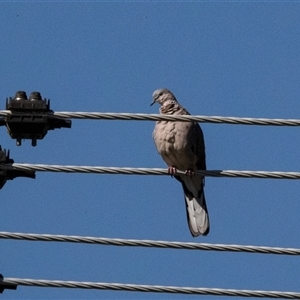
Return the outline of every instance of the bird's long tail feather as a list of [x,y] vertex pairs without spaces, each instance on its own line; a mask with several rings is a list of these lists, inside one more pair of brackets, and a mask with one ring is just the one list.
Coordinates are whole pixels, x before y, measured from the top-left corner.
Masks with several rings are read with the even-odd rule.
[[195,176],[191,177],[182,175],[184,176],[175,176],[175,178],[181,182],[183,187],[186,206],[187,215],[188,223],[191,234],[195,237],[201,235],[207,235],[209,232],[209,217],[205,199],[204,190],[204,178],[200,176]]

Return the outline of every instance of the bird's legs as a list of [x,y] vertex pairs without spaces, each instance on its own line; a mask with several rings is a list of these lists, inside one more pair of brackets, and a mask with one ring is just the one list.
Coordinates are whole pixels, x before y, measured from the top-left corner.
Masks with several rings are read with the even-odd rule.
[[[177,174],[177,168],[173,166],[169,166],[168,169],[168,175],[169,173],[172,177]],[[185,175],[189,176],[191,178],[195,176],[195,174],[194,170],[190,169],[189,169],[185,171]]]
[[194,170],[189,169],[185,171],[185,174],[191,178],[194,177],[195,173]]
[[173,178],[173,174],[174,176],[177,172],[177,171],[176,167],[173,166],[169,166],[168,169],[168,174],[170,174]]

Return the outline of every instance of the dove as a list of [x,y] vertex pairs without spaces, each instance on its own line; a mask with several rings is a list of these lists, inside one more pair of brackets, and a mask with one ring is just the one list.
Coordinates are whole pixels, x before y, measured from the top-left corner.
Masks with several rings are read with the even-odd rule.
[[[182,184],[186,206],[187,218],[190,231],[193,237],[201,235],[207,235],[209,232],[209,217],[204,194],[204,177],[195,174],[195,170],[206,170],[206,165],[205,146],[203,133],[198,123],[194,122],[166,121],[157,121],[153,133],[153,138],[158,152],[168,166],[168,173]],[[161,114],[179,115],[190,115],[186,109],[180,105],[172,92],[164,88],[155,90],[152,95],[153,99],[152,105],[157,103],[161,106],[159,110]],[[185,174],[177,174],[177,170],[185,171]]]

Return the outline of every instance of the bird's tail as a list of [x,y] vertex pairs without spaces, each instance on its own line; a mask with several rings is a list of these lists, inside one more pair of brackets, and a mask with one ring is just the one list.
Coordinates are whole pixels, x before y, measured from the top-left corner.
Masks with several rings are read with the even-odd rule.
[[205,199],[204,190],[204,178],[196,175],[192,177],[186,176],[175,176],[175,178],[181,182],[183,187],[185,200],[186,202],[186,207],[188,223],[191,234],[195,237],[202,235],[207,235],[209,232],[209,217]]

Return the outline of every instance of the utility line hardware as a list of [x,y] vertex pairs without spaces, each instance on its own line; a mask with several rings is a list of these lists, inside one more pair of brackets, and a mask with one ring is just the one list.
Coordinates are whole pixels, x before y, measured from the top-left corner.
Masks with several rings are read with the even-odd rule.
[[26,177],[35,179],[35,171],[29,170],[18,170],[10,168],[5,168],[4,164],[5,165],[9,164],[10,165],[14,163],[14,160],[9,158],[9,150],[7,154],[6,153],[6,149],[2,150],[1,145],[0,148],[0,167],[1,165],[0,172],[0,188],[1,190],[7,180],[12,180],[17,177]]
[[3,293],[4,289],[8,289],[15,290],[17,289],[17,284],[11,283],[7,283],[3,282],[3,278],[4,279],[1,273],[0,276],[0,293]]
[[0,119],[0,126],[6,126],[11,137],[17,140],[16,144],[20,147],[22,139],[32,139],[32,146],[36,146],[37,142],[37,139],[43,139],[48,130],[53,130],[57,128],[71,128],[71,121],[63,119],[53,115],[53,111],[50,108],[50,100],[45,98],[43,101],[40,92],[32,92],[28,100],[27,97],[26,92],[22,91],[18,91],[13,99],[12,97],[6,99],[6,110],[10,110],[11,113]]

